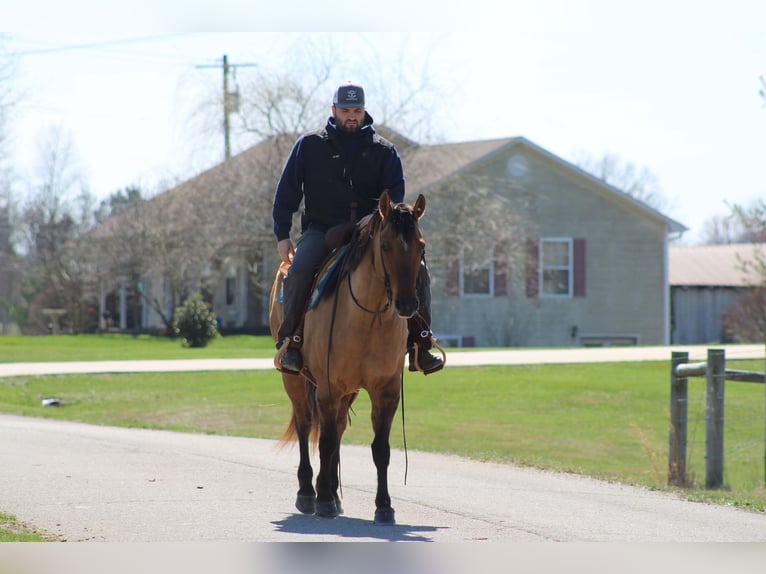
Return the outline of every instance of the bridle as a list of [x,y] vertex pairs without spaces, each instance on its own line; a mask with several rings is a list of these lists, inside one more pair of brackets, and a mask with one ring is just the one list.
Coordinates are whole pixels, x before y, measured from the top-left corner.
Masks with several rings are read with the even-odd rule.
[[383,314],[389,309],[392,302],[393,297],[390,278],[385,265],[385,261],[383,255],[382,240],[379,246],[380,258],[384,276],[384,283],[386,290],[387,300],[384,306],[376,310],[369,309],[359,301],[353,291],[351,280],[351,272],[347,272],[347,280],[349,292],[354,303],[361,309],[366,312],[376,316]]

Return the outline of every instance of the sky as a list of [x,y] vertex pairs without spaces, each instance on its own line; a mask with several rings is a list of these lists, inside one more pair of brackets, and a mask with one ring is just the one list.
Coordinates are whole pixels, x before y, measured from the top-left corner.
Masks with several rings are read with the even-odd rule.
[[[766,195],[766,101],[758,95],[766,72],[766,2],[737,0],[725,2],[689,1],[550,0],[493,2],[478,0],[452,7],[445,2],[390,0],[386,3],[295,0],[281,3],[263,0],[203,2],[186,0],[116,2],[28,0],[8,10],[0,5],[0,54],[13,54],[14,89],[20,96],[11,121],[13,159],[22,180],[35,171],[41,136],[57,125],[71,140],[91,192],[99,199],[132,184],[155,190],[190,177],[222,161],[223,136],[200,130],[200,103],[221,93],[221,57],[226,54],[244,84],[250,65],[279,71],[294,58],[306,57],[300,45],[330,46],[344,54],[374,54],[381,66],[338,72],[337,85],[351,79],[372,85],[385,70],[393,84],[413,76],[391,74],[391,70],[423,70],[444,95],[429,111],[440,140],[453,142],[522,136],[569,162],[612,155],[653,173],[665,199],[662,212],[690,228],[684,239],[693,244],[708,218],[727,215],[731,204],[747,205]],[[367,93],[368,109],[376,116],[375,94]]]

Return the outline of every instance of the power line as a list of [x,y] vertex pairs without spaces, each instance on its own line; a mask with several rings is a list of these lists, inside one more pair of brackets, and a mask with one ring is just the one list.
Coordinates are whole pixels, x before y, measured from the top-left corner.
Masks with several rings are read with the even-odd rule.
[[114,40],[110,40],[85,44],[67,45],[48,48],[32,49],[14,53],[13,56],[25,56],[58,53],[70,51],[99,49],[114,46],[151,42],[187,36],[196,35],[189,33],[178,33],[174,34],[170,34],[129,38]]

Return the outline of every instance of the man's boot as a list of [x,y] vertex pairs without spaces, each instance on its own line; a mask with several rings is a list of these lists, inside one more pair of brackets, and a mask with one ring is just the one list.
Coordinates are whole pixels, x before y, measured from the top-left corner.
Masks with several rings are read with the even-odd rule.
[[[303,364],[302,356],[299,347],[290,346],[292,342],[288,341],[286,343],[288,346],[284,354],[279,361],[280,367],[284,370],[297,373],[301,371]],[[283,344],[285,344],[284,339],[282,342],[277,344],[277,348],[280,349]]]
[[408,327],[409,331],[408,342],[409,371],[420,371],[427,375],[441,370],[444,366],[443,358],[432,355],[429,351],[433,346],[432,334],[427,325],[420,315],[416,315],[408,320]]
[[418,346],[417,350],[412,347],[409,351],[409,371],[422,371],[424,376],[441,370],[444,366],[443,358],[432,355],[429,351]]

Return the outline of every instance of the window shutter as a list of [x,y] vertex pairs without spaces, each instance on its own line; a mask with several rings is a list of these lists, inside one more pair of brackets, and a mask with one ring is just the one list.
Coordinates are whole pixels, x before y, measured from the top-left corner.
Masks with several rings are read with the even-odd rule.
[[446,271],[445,290],[447,296],[459,296],[459,261],[456,259],[450,259],[447,263]]
[[526,296],[532,298],[537,298],[539,295],[539,250],[538,241],[534,239],[527,239],[526,244]]
[[583,238],[575,238],[573,244],[573,288],[575,297],[586,297],[586,240]]
[[507,277],[507,270],[508,266],[507,259],[507,241],[501,241],[496,244],[494,254],[494,296],[499,297],[508,296]]

